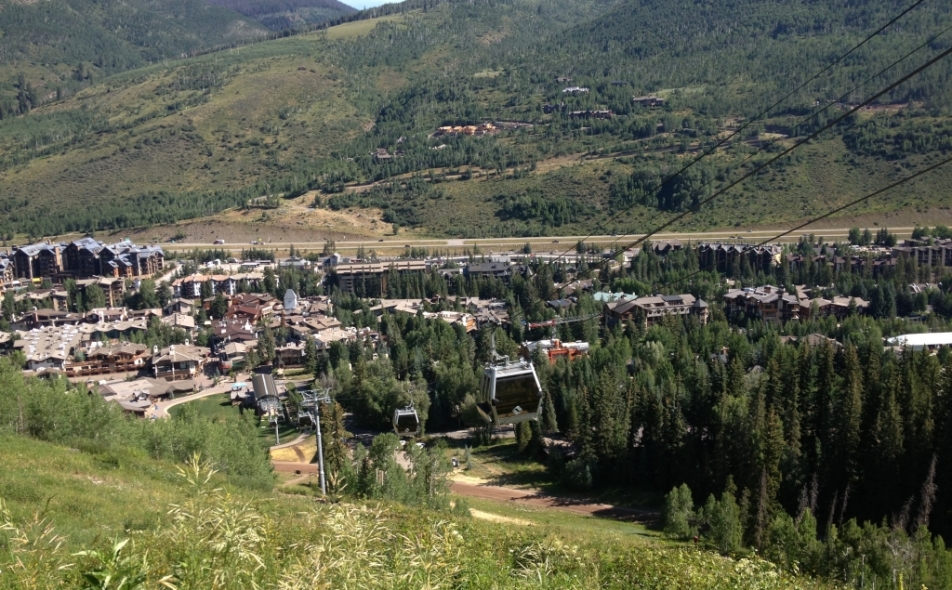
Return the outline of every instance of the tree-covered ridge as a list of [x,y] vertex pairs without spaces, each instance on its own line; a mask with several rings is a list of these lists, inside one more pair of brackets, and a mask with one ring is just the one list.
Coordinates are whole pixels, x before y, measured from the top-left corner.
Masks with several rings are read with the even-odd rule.
[[[639,95],[666,89],[687,89],[679,101],[711,116],[752,115],[816,73],[908,6],[907,2],[883,1],[857,3],[744,0],[729,3],[716,2],[635,0],[616,4],[608,13],[568,30],[564,36],[539,49],[536,59],[525,62],[539,75],[565,64],[565,75],[585,76],[595,86],[613,80],[628,81]],[[864,48],[798,93],[780,108],[781,113],[838,98],[949,25],[950,6],[925,3],[869,42]],[[947,83],[952,66],[946,61],[883,98],[882,102],[923,101],[928,107],[947,112],[950,106],[948,94],[940,91]],[[916,59],[846,97],[852,103],[925,59]],[[945,34],[929,45],[933,51],[949,48],[950,38]]]

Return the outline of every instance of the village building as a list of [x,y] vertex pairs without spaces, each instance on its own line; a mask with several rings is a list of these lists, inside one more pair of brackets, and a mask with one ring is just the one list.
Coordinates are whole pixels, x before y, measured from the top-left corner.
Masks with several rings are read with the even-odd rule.
[[56,327],[50,325],[33,328],[26,332],[18,331],[12,349],[22,351],[26,359],[25,370],[35,372],[44,372],[52,369],[59,371],[65,370],[67,361],[83,341],[83,336],[76,325],[67,324]]
[[39,278],[58,278],[70,276],[76,278],[88,278],[97,276],[117,278],[135,278],[148,277],[160,272],[164,267],[164,252],[160,246],[139,246],[127,240],[107,245],[92,238],[87,237],[65,244],[55,244],[46,242],[14,247],[12,258],[16,277],[32,280]]
[[5,255],[0,255],[0,285],[0,289],[12,284],[16,277],[14,263],[13,259]]
[[462,135],[469,136],[478,136],[496,133],[499,129],[489,122],[476,125],[454,126],[447,126],[439,127],[433,134],[434,137],[445,135],[454,136]]
[[915,259],[920,267],[952,267],[952,239],[935,239],[930,241],[922,240],[906,240],[901,244],[891,249],[892,258],[898,258],[903,255]]
[[105,345],[98,341],[91,342],[82,353],[78,353],[65,365],[65,374],[70,377],[101,375],[119,373],[137,373],[146,367],[150,357],[149,350],[145,345],[128,343]]
[[604,120],[611,119],[615,114],[610,110],[578,110],[569,112],[570,118],[577,119],[600,119]]
[[106,305],[110,307],[117,307],[123,302],[125,291],[125,281],[119,278],[95,277],[96,278],[79,279],[75,280],[76,287],[78,292],[85,297],[86,291],[90,286],[95,285],[101,289],[105,297]]
[[318,350],[324,350],[329,349],[332,344],[336,342],[342,342],[346,344],[352,342],[356,341],[358,336],[356,328],[332,328],[334,329],[325,330],[315,335],[314,338]]
[[297,368],[303,366],[306,358],[305,351],[306,346],[304,341],[290,342],[275,348],[276,366],[284,368]]
[[644,107],[661,107],[665,106],[665,99],[652,95],[648,96],[635,96],[631,99],[633,103]]
[[471,263],[465,266],[463,270],[463,275],[468,278],[497,278],[508,284],[511,278],[513,270],[511,262],[506,261],[490,262]]
[[179,313],[180,314],[192,315],[194,311],[195,305],[194,300],[179,297],[171,300],[163,309],[163,314],[168,315]]
[[195,320],[193,316],[182,314],[175,314],[164,317],[160,320],[162,324],[169,326],[174,329],[179,329],[185,331],[190,337],[194,337],[196,330]]
[[549,360],[550,364],[555,364],[560,359],[564,359],[572,361],[588,354],[590,347],[589,343],[580,341],[565,343],[558,339],[550,339],[531,342],[523,342],[521,348],[521,355],[526,358],[530,358],[537,350],[541,350]]
[[207,361],[208,349],[200,347],[185,345],[171,345],[163,350],[154,350],[151,360],[152,373],[156,379],[160,378],[171,381],[187,379],[193,379],[201,374]]
[[15,274],[17,278],[32,280],[46,277],[53,278],[64,271],[63,256],[63,244],[41,243],[22,246],[14,246],[12,250],[12,257],[14,262]]
[[700,269],[705,270],[711,270],[723,273],[740,271],[745,261],[751,270],[768,272],[772,267],[780,263],[782,250],[779,245],[764,245],[756,246],[748,244],[703,243],[697,246],[697,253]]
[[227,372],[244,364],[248,350],[254,348],[257,344],[256,340],[242,341],[227,342],[219,346],[217,355],[220,367],[222,372]]
[[660,322],[667,316],[684,316],[691,315],[697,318],[702,324],[706,324],[709,315],[708,304],[690,294],[679,295],[659,295],[637,298],[624,298],[606,303],[604,307],[604,317],[608,325],[613,325],[619,322],[640,322],[645,328]]
[[421,274],[427,271],[427,262],[423,260],[402,260],[390,262],[343,263],[334,266],[329,279],[332,285],[335,281],[342,292],[355,293],[359,292],[364,296],[378,296],[386,292],[388,279],[388,275],[392,272],[402,276]]
[[904,334],[891,337],[886,339],[887,344],[897,348],[909,348],[913,350],[936,350],[942,347],[948,347],[952,346],[952,332],[939,332],[935,333],[924,333]]
[[52,309],[56,311],[67,311],[68,293],[60,288],[52,288],[50,289],[37,289],[18,293],[14,295],[14,301],[18,303],[25,301],[29,302],[28,308],[43,308]]
[[810,298],[808,290],[801,286],[797,287],[795,293],[786,292],[784,288],[770,285],[766,285],[755,288],[732,289],[723,295],[726,316],[734,319],[747,318],[772,323],[782,323],[798,320],[807,320],[818,317],[834,316],[840,319],[846,318],[853,308],[857,313],[864,313],[870,304],[861,298],[836,296],[832,300],[820,297]]
[[144,416],[149,408],[156,402],[195,391],[195,384],[190,380],[186,380],[171,382],[161,379],[156,379],[145,377],[141,377],[132,381],[122,380],[101,381],[95,388],[105,401],[116,403],[126,412],[140,416]]

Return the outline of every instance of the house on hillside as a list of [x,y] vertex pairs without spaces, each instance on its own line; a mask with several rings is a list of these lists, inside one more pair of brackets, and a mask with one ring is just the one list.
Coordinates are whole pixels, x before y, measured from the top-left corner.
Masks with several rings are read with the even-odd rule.
[[665,99],[652,95],[648,96],[635,96],[631,99],[633,103],[641,106],[650,108],[657,107],[661,107],[665,106]]

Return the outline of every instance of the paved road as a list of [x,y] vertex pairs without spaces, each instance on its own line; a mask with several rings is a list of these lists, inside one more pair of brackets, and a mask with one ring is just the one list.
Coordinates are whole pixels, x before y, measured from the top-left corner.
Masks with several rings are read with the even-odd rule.
[[[170,415],[168,410],[173,407],[180,404],[215,395],[219,395],[230,391],[234,382],[222,380],[219,385],[207,387],[198,393],[176,398],[172,400],[162,401],[154,405],[146,414],[146,418],[168,418]],[[250,382],[250,376],[237,375],[237,382]],[[202,379],[196,379],[200,384],[204,385],[203,380],[210,384],[211,380],[203,377]]]
[[[396,248],[401,249],[408,245],[414,247],[460,248],[478,246],[482,249],[517,249],[529,242],[537,250],[543,245],[562,250],[573,247],[578,240],[585,239],[590,243],[606,245],[611,244],[623,245],[643,236],[644,234],[623,235],[599,235],[595,236],[579,235],[518,238],[456,239],[430,239],[406,238],[384,239],[369,237],[363,240],[336,241],[336,248],[339,252],[354,251],[361,247],[372,247],[379,250]],[[737,239],[745,241],[763,240],[778,234],[780,229],[761,229],[748,231],[729,229],[720,231],[698,232],[674,232],[660,233],[652,237],[652,241],[669,240],[726,240]],[[796,242],[803,234],[810,233],[829,239],[846,239],[850,228],[805,228],[790,235],[784,240]],[[245,244],[178,243],[174,244],[163,244],[163,248],[170,250],[190,250],[196,248],[216,248],[238,253],[249,246]],[[294,247],[308,249],[323,248],[323,240],[319,242],[293,242]],[[905,237],[911,234],[913,227],[889,227],[890,231],[900,237]],[[293,243],[276,241],[261,245],[269,248],[288,249]]]

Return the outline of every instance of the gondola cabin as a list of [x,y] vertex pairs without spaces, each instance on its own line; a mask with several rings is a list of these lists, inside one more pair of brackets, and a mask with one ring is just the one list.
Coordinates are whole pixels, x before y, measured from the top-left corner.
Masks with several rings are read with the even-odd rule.
[[496,425],[514,424],[530,420],[537,420],[540,414],[543,392],[532,364],[524,360],[513,362],[507,361],[503,364],[490,365],[485,368],[481,384],[480,398],[476,408],[485,420]]
[[398,436],[405,437],[413,437],[419,434],[420,430],[420,423],[418,415],[416,411],[411,405],[403,409],[398,408],[394,411],[393,422],[394,431]]

